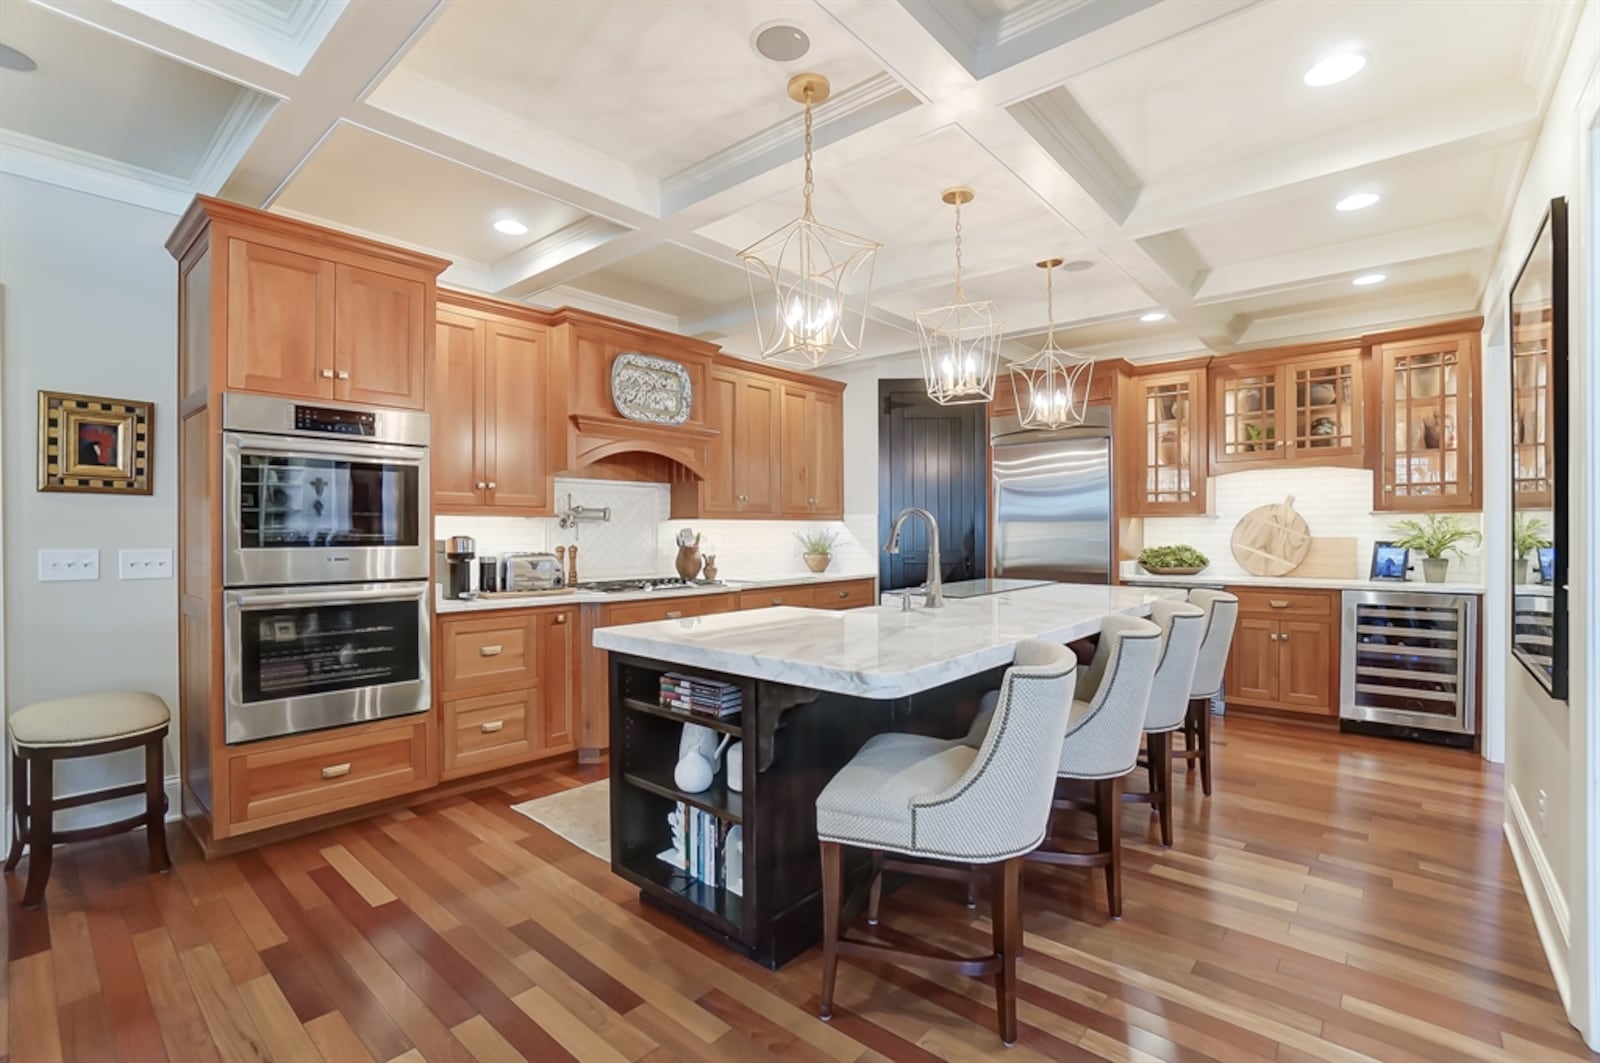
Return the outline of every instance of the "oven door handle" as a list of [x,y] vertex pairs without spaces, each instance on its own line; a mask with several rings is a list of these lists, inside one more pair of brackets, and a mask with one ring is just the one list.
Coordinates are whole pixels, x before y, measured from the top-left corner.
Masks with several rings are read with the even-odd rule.
[[241,594],[236,600],[240,609],[260,606],[285,607],[314,604],[335,603],[341,604],[354,601],[422,601],[426,596],[427,591],[425,587],[411,591],[398,591],[389,588],[360,590],[350,590],[278,594]]
[[379,443],[362,443],[321,439],[290,439],[282,437],[239,433],[226,433],[225,438],[228,449],[243,453],[263,453],[307,457],[334,456],[360,458],[368,460],[385,459],[407,464],[420,465],[426,456],[425,448],[413,446]]

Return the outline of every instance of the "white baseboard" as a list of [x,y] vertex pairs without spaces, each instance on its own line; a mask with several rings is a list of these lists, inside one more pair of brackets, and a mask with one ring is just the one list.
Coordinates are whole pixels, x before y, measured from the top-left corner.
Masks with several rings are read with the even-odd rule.
[[[55,815],[55,827],[59,830],[77,829],[136,815],[143,807],[143,796],[134,796],[113,801],[77,807],[58,811]],[[168,804],[166,820],[169,824],[181,819],[180,777],[172,775],[165,779],[165,788]],[[2,823],[0,823],[0,847],[9,848],[14,821],[8,801]],[[61,793],[58,797],[72,797],[74,793]]]
[[1542,944],[1563,1005],[1571,1013],[1569,970],[1570,942],[1569,908],[1564,894],[1517,792],[1513,785],[1505,787],[1505,801],[1508,812],[1504,830]]

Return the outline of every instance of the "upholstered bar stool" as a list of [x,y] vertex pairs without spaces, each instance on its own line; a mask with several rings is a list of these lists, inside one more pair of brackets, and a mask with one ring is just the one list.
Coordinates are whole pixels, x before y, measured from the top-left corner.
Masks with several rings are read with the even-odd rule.
[[1199,651],[1184,730],[1185,736],[1184,750],[1180,754],[1186,763],[1186,774],[1193,773],[1198,762],[1204,796],[1212,794],[1211,727],[1210,700],[1222,689],[1224,673],[1238,616],[1238,598],[1231,593],[1197,588],[1189,592],[1188,602],[1201,608],[1205,615],[1205,632]]
[[[1084,851],[1053,848],[1053,839],[1027,855],[1029,862],[1105,869],[1109,913],[1114,918],[1121,918],[1121,791],[1124,778],[1136,768],[1151,689],[1161,648],[1161,629],[1151,621],[1125,616],[1107,616],[1103,621],[1100,641],[1090,666],[1078,672],[1072,715],[1058,755],[1056,810],[1091,809],[1097,819],[1096,850]],[[1094,800],[1087,805],[1063,795],[1061,784],[1074,779],[1094,782]]]
[[[1063,646],[1037,640],[1022,641],[1005,675],[988,732],[977,746],[907,734],[885,734],[872,738],[823,790],[816,802],[824,901],[824,960],[820,1006],[822,1019],[830,1018],[839,956],[887,960],[995,979],[999,1034],[1008,1046],[1016,1041],[1016,961],[1021,949],[1020,858],[1045,838],[1058,755],[1071,707],[1076,660]],[[843,845],[892,854],[878,868],[918,875],[946,869],[928,860],[991,867],[993,952],[981,957],[950,959],[842,936]]]
[[1145,755],[1149,785],[1148,792],[1129,791],[1123,794],[1123,800],[1152,803],[1157,811],[1162,846],[1173,845],[1171,785],[1171,734],[1185,725],[1195,674],[1195,669],[1204,632],[1205,613],[1199,607],[1183,601],[1159,601],[1153,604],[1150,618],[1162,631],[1160,655],[1152,682],[1144,728]]
[[[30,863],[22,907],[37,908],[42,901],[52,864],[52,848],[55,844],[90,840],[132,830],[142,825],[147,829],[151,871],[170,869],[164,826],[166,807],[163,748],[170,721],[169,708],[161,698],[151,693],[113,691],[36,703],[19,710],[6,721],[12,758],[14,830],[12,846],[3,870],[13,872],[27,847]],[[145,781],[63,799],[54,796],[54,766],[57,761],[100,755],[142,747],[145,753]],[[58,832],[53,827],[54,811],[142,794],[146,797],[143,813],[94,827]]]

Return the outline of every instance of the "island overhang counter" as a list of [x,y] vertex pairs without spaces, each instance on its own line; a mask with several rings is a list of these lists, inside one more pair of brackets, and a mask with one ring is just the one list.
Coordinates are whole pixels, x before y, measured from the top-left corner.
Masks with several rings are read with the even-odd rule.
[[[965,733],[983,693],[996,688],[1019,640],[1032,637],[1064,643],[1097,635],[1105,615],[1148,615],[1155,600],[1182,596],[1178,590],[1052,584],[949,602],[943,608],[875,606],[842,612],[783,607],[598,629],[594,646],[609,651],[611,703],[611,860],[614,873],[641,887],[641,896],[758,961],[775,968],[820,940],[821,910],[814,800],[833,775],[874,735],[894,730],[950,737]],[[742,744],[742,767],[732,786],[720,764],[710,788],[692,793],[681,790],[673,776],[685,723]],[[671,673],[710,681],[736,693],[740,711],[722,718],[694,714],[662,704],[661,679]],[[698,847],[700,877],[680,866],[670,816]],[[860,887],[870,876],[871,864],[864,860],[847,868],[847,886]]]

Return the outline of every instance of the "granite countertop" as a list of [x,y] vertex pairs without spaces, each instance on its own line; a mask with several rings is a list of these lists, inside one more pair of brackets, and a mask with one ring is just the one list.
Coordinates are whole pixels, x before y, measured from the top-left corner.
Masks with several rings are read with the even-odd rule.
[[1319,589],[1345,589],[1416,593],[1461,594],[1483,594],[1486,588],[1482,584],[1458,582],[1429,583],[1421,581],[1396,581],[1361,579],[1266,577],[1247,575],[1222,575],[1203,573],[1191,576],[1162,576],[1142,572],[1121,577],[1123,584],[1131,586],[1166,586],[1183,587],[1206,586],[1230,586]]
[[781,607],[597,629],[594,646],[675,664],[867,698],[892,700],[1010,663],[1018,641],[1032,636],[1062,643],[1097,634],[1106,614],[1148,615],[1153,601],[1177,596],[1178,592],[1102,586],[1051,584],[987,596],[947,601],[943,608],[872,606],[839,612]]
[[576,604],[600,604],[733,593],[749,589],[876,579],[872,573],[845,574],[835,573],[807,573],[752,580],[727,579],[717,584],[706,584],[677,590],[606,593],[587,591],[572,591],[561,594],[544,594],[519,598],[503,598],[452,600],[439,597],[436,589],[435,614],[543,607]]

